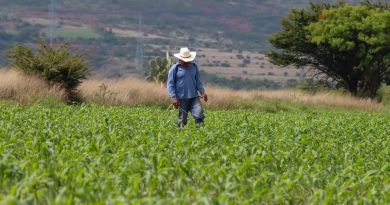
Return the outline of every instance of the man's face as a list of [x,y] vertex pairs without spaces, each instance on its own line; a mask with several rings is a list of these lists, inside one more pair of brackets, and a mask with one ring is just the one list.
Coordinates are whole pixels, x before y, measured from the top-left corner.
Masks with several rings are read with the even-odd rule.
[[186,62],[182,60],[179,60],[179,64],[183,66],[183,67],[187,67],[192,63],[190,62]]

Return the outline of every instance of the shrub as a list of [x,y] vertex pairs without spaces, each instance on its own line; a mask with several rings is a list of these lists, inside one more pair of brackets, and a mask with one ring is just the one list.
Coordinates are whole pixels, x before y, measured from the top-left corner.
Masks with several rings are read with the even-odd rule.
[[220,65],[223,67],[230,67],[231,65],[229,63],[225,62]]
[[66,96],[68,102],[81,102],[77,92],[77,88],[83,79],[85,79],[90,73],[89,62],[81,58],[85,55],[85,53],[79,54],[74,54],[70,51],[68,43],[61,44],[57,48],[53,47],[41,39],[38,39],[38,48],[35,52],[31,49],[23,45],[19,44],[16,45],[7,52],[7,57],[9,58],[11,67],[20,70],[29,75],[35,75],[44,78],[50,86],[59,85],[65,90]]
[[304,91],[311,93],[316,93],[320,91],[329,91],[334,89],[330,87],[330,85],[325,81],[316,81],[312,79],[307,79],[297,82],[297,88]]
[[382,85],[380,89],[378,91],[377,99],[378,101],[383,103],[385,105],[390,105],[390,86],[386,86]]
[[243,59],[243,64],[250,64],[252,62],[248,59]]
[[244,56],[241,54],[237,54],[236,57],[238,59],[244,59]]

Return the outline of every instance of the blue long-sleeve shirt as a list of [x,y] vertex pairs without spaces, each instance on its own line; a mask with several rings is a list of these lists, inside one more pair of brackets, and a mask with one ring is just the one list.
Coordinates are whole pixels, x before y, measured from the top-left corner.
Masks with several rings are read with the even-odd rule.
[[180,65],[178,67],[176,78],[176,83],[174,82],[175,68],[178,64],[174,64],[170,69],[168,74],[167,87],[168,93],[171,98],[182,99],[187,99],[197,97],[199,96],[198,90],[201,94],[205,92],[204,86],[200,79],[200,75],[197,66],[192,63],[186,68]]

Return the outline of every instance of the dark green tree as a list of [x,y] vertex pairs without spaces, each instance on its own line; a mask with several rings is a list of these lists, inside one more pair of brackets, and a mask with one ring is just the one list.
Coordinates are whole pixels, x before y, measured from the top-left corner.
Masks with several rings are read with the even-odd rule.
[[338,86],[346,89],[354,95],[360,95],[374,97],[381,84],[388,81],[390,74],[390,13],[387,5],[383,4],[373,4],[365,1],[364,5],[352,5],[343,3],[335,5],[325,4],[311,4],[310,9],[295,9],[291,11],[287,17],[283,19],[282,24],[283,30],[273,35],[270,40],[271,44],[275,47],[279,49],[279,51],[272,52],[268,55],[273,63],[281,65],[310,66],[327,78],[337,82]]
[[58,46],[57,48],[50,45],[40,38],[38,41],[38,49],[35,51],[23,45],[17,44],[7,52],[7,56],[9,59],[11,67],[20,70],[25,73],[41,77],[47,81],[49,85],[59,84],[66,91],[67,99],[70,101],[81,101],[77,93],[77,86],[90,74],[91,70],[88,66],[89,62],[83,59],[85,53],[77,54],[69,49],[69,44],[65,43]]

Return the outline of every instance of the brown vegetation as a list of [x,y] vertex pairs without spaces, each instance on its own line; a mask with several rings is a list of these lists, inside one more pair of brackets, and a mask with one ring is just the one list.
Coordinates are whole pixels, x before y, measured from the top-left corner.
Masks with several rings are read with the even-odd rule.
[[213,107],[225,107],[227,108],[232,107],[236,108],[245,107],[266,108],[272,104],[278,103],[302,105],[314,106],[333,107],[368,109],[368,110],[380,108],[382,105],[370,99],[359,99],[351,96],[328,92],[319,92],[315,94],[306,93],[299,90],[278,90],[256,91],[236,91],[225,89],[213,88],[209,89],[210,99],[215,99],[209,103]]
[[58,86],[49,86],[44,80],[37,77],[29,76],[16,71],[8,71],[0,70],[0,100],[8,100],[15,101],[19,103],[26,104],[32,103],[46,98],[53,98],[60,101],[64,100],[65,92]]
[[128,79],[112,80],[105,79],[99,80],[88,80],[81,84],[80,88],[79,88],[81,96],[83,97],[86,102],[111,105],[135,106],[140,105],[165,105],[169,103],[165,89],[158,84],[150,83],[132,78],[126,78]]
[[[266,110],[273,106],[282,107],[292,105],[301,105],[313,107],[332,107],[351,108],[369,110],[381,109],[383,105],[371,99],[361,99],[339,93],[329,92],[319,92],[315,94],[306,93],[298,90],[248,91],[238,91],[222,88],[208,87],[207,85],[206,89],[209,96],[209,102],[203,104],[208,108],[227,109],[254,108],[255,109]],[[86,80],[79,86],[80,94],[85,102],[109,105],[131,106],[150,105],[165,107],[169,107],[169,100],[166,89],[159,84],[151,83],[137,79],[131,78],[113,80],[104,79],[94,80]],[[52,97],[59,99],[63,98],[63,91],[57,87],[50,88],[41,80],[33,77],[29,77],[13,71],[2,71],[0,77],[0,99],[12,100],[23,103],[29,103],[41,98]]]
[[[336,107],[351,108],[366,109],[370,110],[382,107],[382,105],[370,99],[360,99],[350,96],[337,93],[327,92],[321,92],[314,94],[307,93],[297,90],[243,91],[236,91],[224,88],[206,87],[207,92],[209,96],[209,102],[203,104],[208,108],[231,109],[249,108],[262,109],[267,109],[270,105],[279,103],[315,106]],[[146,105],[169,106],[169,101],[166,89],[157,84],[131,78],[116,80],[86,80],[80,87],[81,94],[87,102],[115,105],[123,105],[127,106],[142,105]]]

